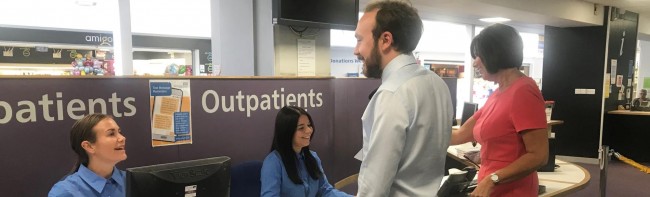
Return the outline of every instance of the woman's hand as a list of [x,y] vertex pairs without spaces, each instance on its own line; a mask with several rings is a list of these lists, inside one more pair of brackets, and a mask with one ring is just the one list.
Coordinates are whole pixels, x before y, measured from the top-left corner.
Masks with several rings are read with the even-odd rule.
[[491,192],[492,192],[494,186],[495,186],[493,182],[488,178],[486,177],[480,182],[470,195],[472,197],[489,197]]

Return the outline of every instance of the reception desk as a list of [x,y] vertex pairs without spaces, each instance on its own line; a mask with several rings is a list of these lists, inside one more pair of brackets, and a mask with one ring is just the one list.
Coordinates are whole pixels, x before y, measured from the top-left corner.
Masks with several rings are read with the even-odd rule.
[[[542,166],[543,171],[552,171],[553,166],[555,165],[555,155],[556,153],[554,145],[555,145],[555,134],[552,130],[552,126],[559,125],[564,123],[564,121],[560,120],[550,120],[548,121],[547,122],[547,130],[549,141],[549,161],[547,165],[543,167]],[[472,164],[468,162],[468,161],[464,159],[460,159],[455,155],[451,155],[452,153],[448,151],[448,156],[454,160],[466,166],[471,166]],[[477,147],[472,148],[472,150],[479,150],[480,144],[477,144]],[[446,168],[453,167],[457,167],[459,166],[448,164]],[[460,127],[458,126],[454,126],[453,128],[452,126],[452,131],[457,129]],[[470,147],[465,147],[466,151],[470,149]],[[450,146],[450,150],[452,147],[456,147],[454,146]],[[449,159],[446,161],[449,163]],[[468,144],[472,144],[470,143],[465,143]]]
[[[554,164],[560,167],[551,172],[538,172],[538,174],[540,185],[546,186],[546,192],[539,196],[551,196],[566,195],[585,188],[590,179],[590,173],[583,168],[575,164],[556,159],[550,155],[554,155],[553,147],[551,142],[555,139],[555,135],[552,129],[553,126],[563,124],[563,120],[551,120],[547,122],[547,128],[549,140],[549,159],[553,159],[549,164]],[[466,166],[474,166],[474,164],[461,156],[465,152],[480,150],[480,144],[477,144],[475,148],[470,142],[462,144],[448,147],[447,153],[448,157]],[[451,129],[458,129],[456,127]]]
[[[540,195],[540,197],[553,196],[563,196],[582,189],[586,187],[591,178],[589,172],[580,166],[572,163],[556,159],[555,160],[555,164],[560,166],[552,172],[538,172],[539,184],[546,186],[546,192]],[[473,166],[473,164],[462,157],[463,156],[458,156],[459,149],[462,152],[477,149],[471,145],[471,142],[459,145],[451,146],[448,149],[448,155],[452,158],[468,166]]]
[[608,146],[615,151],[620,153],[625,156],[638,162],[650,162],[650,154],[646,151],[650,150],[650,143],[648,143],[648,139],[650,139],[650,112],[640,111],[617,110],[607,112],[604,119],[603,134],[603,144]]
[[[76,159],[69,145],[69,130],[76,120],[85,114],[94,113],[104,113],[113,116],[128,140],[127,149],[128,159],[116,165],[119,169],[190,160],[225,155],[230,157],[233,165],[248,161],[263,160],[268,153],[273,137],[274,120],[281,106],[294,105],[307,108],[319,130],[312,139],[310,146],[317,151],[330,180],[337,180],[358,170],[359,162],[352,157],[361,147],[362,134],[360,117],[368,101],[367,95],[382,82],[375,79],[342,79],[327,77],[299,77],[295,78],[267,77],[143,77],[129,76],[119,77],[73,76],[52,77],[38,76],[0,76],[3,92],[0,96],[0,136],[5,140],[0,146],[0,169],[6,169],[0,177],[2,196],[46,196],[51,187],[70,171]],[[182,106],[190,106],[189,121],[181,124],[191,124],[192,144],[161,146],[169,144],[153,140],[152,117],[153,107],[150,85],[153,80],[184,80],[191,91],[183,95]]]

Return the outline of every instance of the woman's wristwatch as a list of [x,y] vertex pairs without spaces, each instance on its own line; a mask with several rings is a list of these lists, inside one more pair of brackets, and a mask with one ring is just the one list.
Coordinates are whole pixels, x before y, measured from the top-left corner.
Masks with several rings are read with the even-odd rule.
[[490,180],[496,185],[498,184],[500,180],[499,179],[498,175],[494,173],[492,173],[488,176],[490,176]]

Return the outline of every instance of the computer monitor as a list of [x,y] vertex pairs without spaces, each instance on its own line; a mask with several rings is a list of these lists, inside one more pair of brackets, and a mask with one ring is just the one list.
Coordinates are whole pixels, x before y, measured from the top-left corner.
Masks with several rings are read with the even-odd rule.
[[162,197],[210,196],[211,197],[229,197],[230,193],[230,158],[225,156],[187,161],[131,168],[126,169],[126,197],[147,197],[151,196]]
[[464,102],[463,110],[461,120],[461,126],[476,112],[478,108],[478,104],[476,103]]

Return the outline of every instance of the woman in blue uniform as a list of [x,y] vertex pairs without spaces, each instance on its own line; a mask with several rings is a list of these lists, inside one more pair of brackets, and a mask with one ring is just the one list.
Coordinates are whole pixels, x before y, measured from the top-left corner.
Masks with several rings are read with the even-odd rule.
[[328,182],[321,165],[321,161],[315,151],[310,151],[309,146],[310,142],[315,130],[311,116],[303,108],[292,106],[285,106],[278,113],[276,117],[275,128],[271,151],[263,162],[263,166],[261,172],[261,197],[273,197],[280,196],[285,197],[344,196],[351,196],[343,192],[337,190]]
[[70,141],[73,151],[79,156],[72,173],[54,185],[47,196],[53,197],[64,196],[125,196],[125,173],[115,167],[117,163],[126,159],[125,144],[126,139],[122,134],[120,128],[111,116],[103,114],[92,114],[84,117],[76,122],[73,126],[70,132]]

